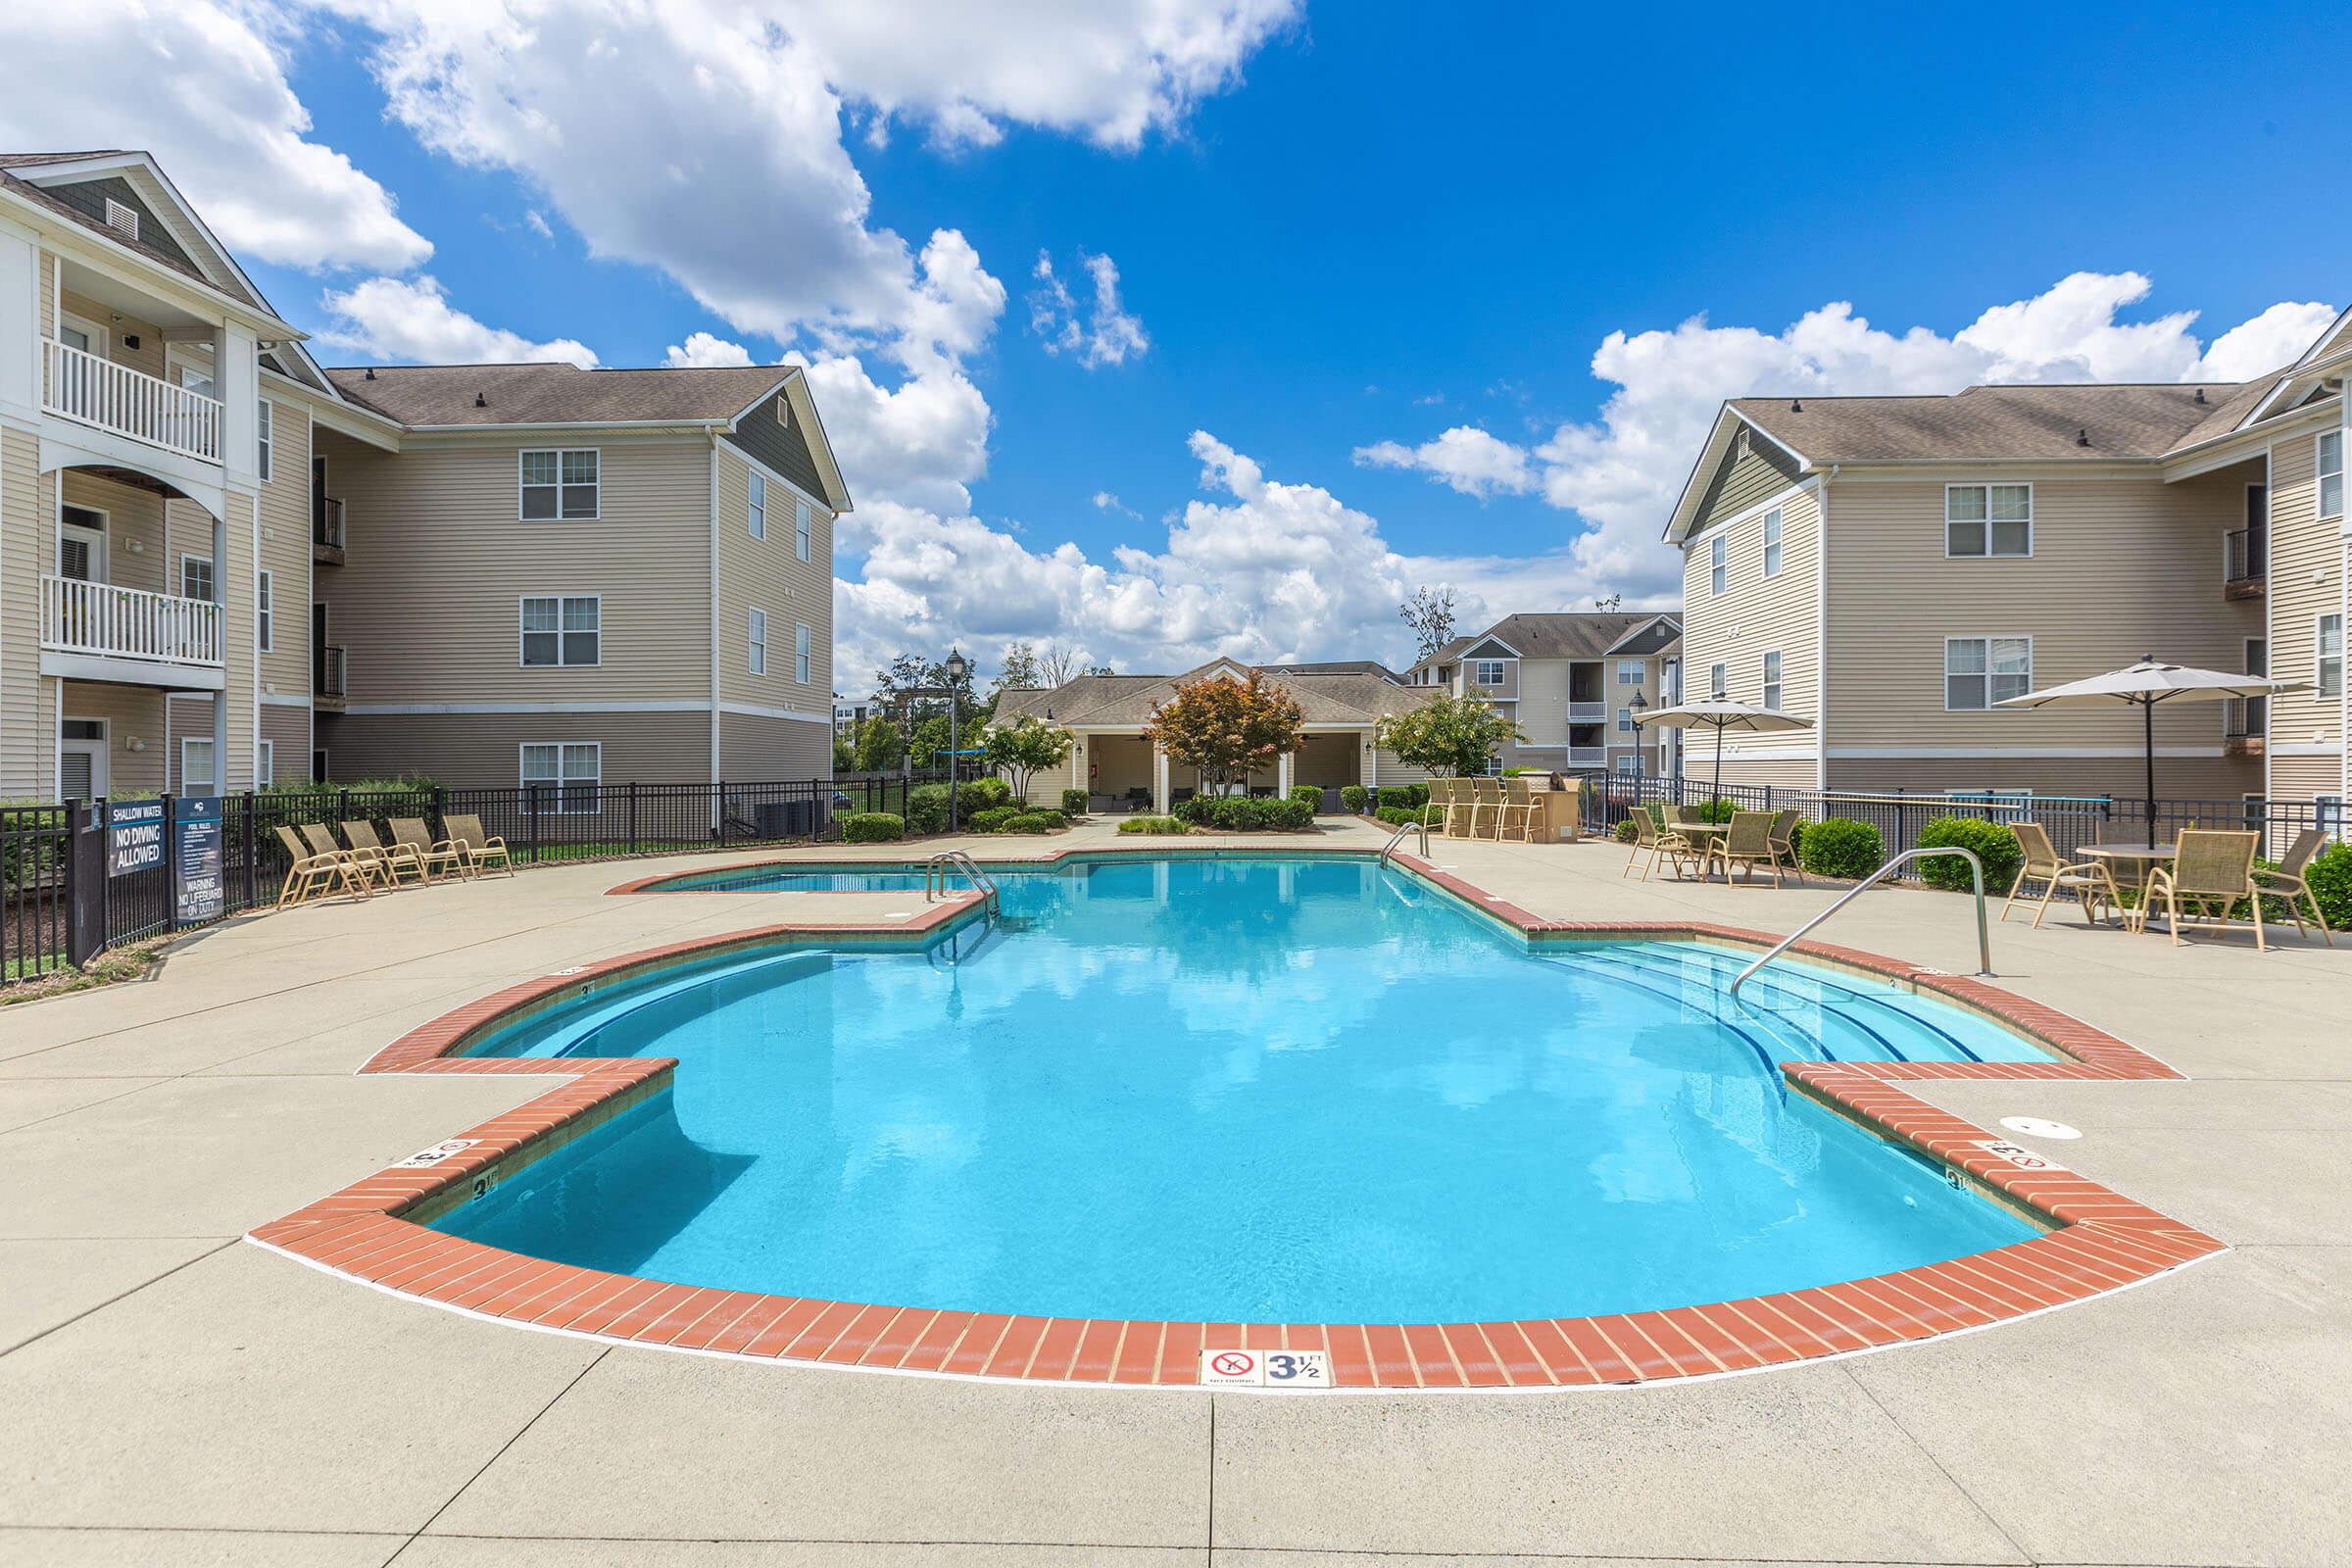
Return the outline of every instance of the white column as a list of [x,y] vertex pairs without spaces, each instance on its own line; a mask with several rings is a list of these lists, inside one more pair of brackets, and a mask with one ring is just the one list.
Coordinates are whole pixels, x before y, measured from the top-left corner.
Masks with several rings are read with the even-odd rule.
[[1295,755],[1287,752],[1278,755],[1276,792],[1278,797],[1287,799],[1293,786]]
[[1373,748],[1373,731],[1366,729],[1357,732],[1359,772],[1359,783],[1368,788],[1376,783],[1376,754]]
[[[215,515],[213,519],[211,548],[213,564],[212,578],[215,604],[219,607],[220,643],[224,676],[232,666],[227,660],[230,637],[227,603],[228,570],[227,528],[224,516]],[[214,775],[209,794],[226,794],[228,778],[228,692],[225,686],[212,695],[212,732],[214,744]]]
[[1153,809],[1156,814],[1166,814],[1170,808],[1170,772],[1169,758],[1163,749],[1153,746]]

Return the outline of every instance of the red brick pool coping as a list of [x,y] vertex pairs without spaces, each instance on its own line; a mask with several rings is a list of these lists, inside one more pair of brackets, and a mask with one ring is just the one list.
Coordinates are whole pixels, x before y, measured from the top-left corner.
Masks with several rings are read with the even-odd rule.
[[[2225,1250],[2219,1241],[2069,1170],[2021,1168],[1987,1147],[2004,1141],[1905,1092],[1903,1079],[2179,1079],[2175,1070],[2108,1033],[1986,983],[1835,945],[1802,943],[1792,952],[1936,995],[2007,1024],[2062,1054],[2064,1060],[2016,1062],[1782,1063],[1790,1086],[1867,1127],[1928,1154],[1982,1192],[2050,1229],[2025,1242],[1892,1274],[1731,1301],[1591,1317],[1446,1324],[1260,1324],[1077,1319],[893,1306],[683,1285],[587,1269],[505,1251],[431,1229],[426,1222],[666,1087],[677,1063],[669,1058],[525,1058],[451,1055],[488,1029],[566,1002],[601,980],[737,951],[798,941],[817,945],[888,943],[942,929],[973,910],[968,895],[902,922],[842,926],[778,924],[660,947],[513,985],[409,1032],[361,1071],[564,1075],[564,1084],[437,1147],[256,1230],[250,1239],[328,1270],[427,1301],[530,1327],[684,1350],[865,1369],[1101,1385],[1196,1386],[1202,1349],[1325,1349],[1339,1389],[1593,1388],[1751,1371],[1978,1329],[2130,1287]],[[1397,857],[1414,873],[1536,941],[1690,940],[1760,950],[1779,940],[1771,934],[1705,922],[1547,921],[1412,857]]]

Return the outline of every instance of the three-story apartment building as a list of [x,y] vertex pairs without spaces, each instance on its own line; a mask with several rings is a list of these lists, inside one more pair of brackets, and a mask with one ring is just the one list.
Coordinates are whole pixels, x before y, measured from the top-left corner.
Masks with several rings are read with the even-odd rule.
[[2352,312],[2290,366],[2243,383],[1974,387],[1950,397],[1742,398],[1724,405],[1666,527],[1684,556],[1687,690],[1772,705],[1816,720],[1809,732],[1729,738],[1725,779],[1849,790],[1978,790],[2137,795],[2144,742],[2136,710],[2004,710],[2002,699],[2126,665],[2148,654],[2186,664],[2300,679],[2312,689],[2263,702],[2160,707],[2155,728],[2163,794],[2195,799],[2253,797],[2340,804],[2346,793],[2344,642],[2346,618],[2345,374],[2352,369]]
[[1405,672],[1408,685],[1444,687],[1458,696],[1476,691],[1515,719],[1527,739],[1505,745],[1494,765],[1567,771],[1671,774],[1678,757],[1679,734],[1668,730],[1643,731],[1635,724],[1637,696],[1642,707],[1655,708],[1678,700],[1682,636],[1678,616],[1650,612],[1564,612],[1510,614],[1475,635],[1454,639]]
[[0,157],[0,796],[74,798],[420,771],[454,784],[809,777],[829,772],[832,521],[851,503],[797,368],[592,371],[562,365],[321,369],[147,155],[106,152]]

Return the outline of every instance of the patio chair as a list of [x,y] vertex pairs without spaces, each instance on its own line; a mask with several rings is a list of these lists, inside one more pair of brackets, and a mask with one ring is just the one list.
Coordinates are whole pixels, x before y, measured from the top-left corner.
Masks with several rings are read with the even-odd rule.
[[1770,835],[1772,847],[1786,868],[1803,884],[1804,878],[1796,854],[1794,838],[1796,825],[1802,813],[1794,809],[1783,809],[1776,814]]
[[1674,862],[1678,878],[1688,876],[1688,859],[1696,853],[1689,840],[1679,834],[1660,828],[1648,810],[1636,810],[1627,817],[1636,827],[1634,847],[1621,876],[1631,876],[1637,864],[1641,866],[1642,880],[1646,881],[1661,858]]
[[2267,952],[2259,892],[2253,877],[2253,863],[2261,839],[2260,831],[2188,830],[2179,834],[2174,863],[2151,870],[2139,915],[2138,927],[2143,930],[2162,900],[2173,944],[2181,945],[2180,932],[2180,906],[2184,901],[2191,906],[2192,918],[2202,915],[2227,927],[2238,900],[2249,905],[2258,951]]
[[[2054,896],[2061,891],[2074,892],[2084,910],[2087,920],[2097,923],[2101,905],[2124,908],[2121,893],[2109,863],[2096,858],[2080,862],[2067,862],[2058,854],[2041,823],[2025,818],[2011,824],[2025,859],[2013,883],[2000,917],[2004,921],[2022,896],[2036,906],[2033,927],[2037,930]],[[2038,899],[2023,891],[2030,882],[2043,886]]]
[[1438,821],[1434,824],[1441,836],[1450,836],[1452,832],[1457,780],[1449,778],[1434,778],[1428,784],[1428,807],[1437,813]]
[[1652,803],[1638,808],[1641,813],[1648,816],[1653,826],[1660,831],[1668,830],[1671,825],[1667,813],[1667,806],[1663,803]]
[[[1490,836],[1499,838],[1504,796],[1500,779],[1481,776],[1470,780],[1473,791],[1468,837],[1475,838]],[[1491,819],[1494,827],[1492,835],[1482,831],[1482,825]]]
[[512,875],[512,859],[503,836],[490,835],[486,832],[477,814],[444,814],[443,821],[447,845],[462,850],[470,868],[478,875],[486,863],[495,862]]
[[395,841],[415,851],[429,880],[438,866],[442,875],[467,876],[469,870],[464,852],[444,842],[435,842],[421,818],[389,818],[388,823]]
[[1533,825],[1537,808],[1530,785],[1523,776],[1501,780],[1503,800],[1499,809],[1496,833],[1497,840],[1510,837],[1515,829],[1521,841],[1533,841]]
[[299,824],[297,830],[316,856],[342,858],[347,861],[358,878],[372,888],[377,878],[377,867],[364,857],[355,854],[337,841],[332,828],[324,824]]
[[366,879],[353,870],[348,856],[339,850],[331,856],[318,854],[286,824],[274,824],[273,829],[289,857],[290,866],[276,903],[279,909],[327,896],[339,887],[358,900],[369,896]]
[[383,838],[370,819],[342,821],[344,836],[354,855],[369,862],[376,875],[388,885],[397,888],[404,874],[420,883],[427,879],[422,858],[414,847]]
[[1770,867],[1776,888],[1782,886],[1782,864],[1772,840],[1773,812],[1735,810],[1727,833],[1715,838],[1705,852],[1708,863],[1720,860],[1723,865],[1726,885],[1730,884],[1732,867],[1736,862],[1743,868],[1746,880],[1752,882],[1758,865]]
[[2251,875],[2265,893],[2280,898],[2288,914],[2295,920],[2299,932],[2306,931],[2297,899],[2308,903],[2312,918],[2320,930],[2327,945],[2332,946],[2332,935],[2316,895],[2309,887],[2304,874],[2309,863],[2328,840],[2326,831],[2317,827],[2300,830],[2277,869],[2256,867]]

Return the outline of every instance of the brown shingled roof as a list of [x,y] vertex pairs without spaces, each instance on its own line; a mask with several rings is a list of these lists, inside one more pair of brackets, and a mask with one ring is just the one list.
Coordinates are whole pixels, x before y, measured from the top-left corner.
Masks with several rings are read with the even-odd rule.
[[1952,396],[1745,398],[1731,400],[1732,409],[1812,463],[1997,458],[2006,461],[2094,461],[2160,456],[2211,421],[2245,390],[2237,383],[1976,386]]
[[343,394],[411,426],[723,421],[741,413],[794,372],[795,367],[585,369],[567,363],[377,367],[371,374],[364,368],[332,368],[324,372]]
[[124,156],[122,150],[95,150],[82,152],[0,154],[0,187],[29,199],[51,213],[109,239],[159,266],[267,309],[267,303],[253,298],[240,283],[215,281],[181,259],[141,240],[129,238],[92,216],[56,197],[45,187],[20,177],[9,171],[86,159]]

